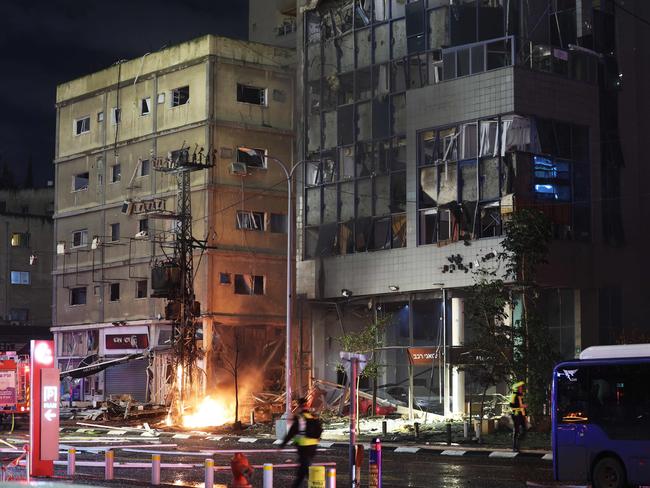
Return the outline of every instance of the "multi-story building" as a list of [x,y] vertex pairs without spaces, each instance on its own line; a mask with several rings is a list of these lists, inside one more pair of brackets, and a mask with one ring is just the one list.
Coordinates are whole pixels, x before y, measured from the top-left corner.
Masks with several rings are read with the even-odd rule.
[[0,248],[0,336],[0,351],[23,351],[30,338],[46,338],[51,321],[52,284],[51,278],[53,230],[52,217],[54,206],[54,190],[51,186],[46,188],[6,189],[0,190],[0,240],[3,244]]
[[[59,367],[70,370],[87,357],[111,358],[150,350],[150,360],[132,361],[80,381],[72,399],[97,399],[113,394],[129,394],[140,400],[163,401],[172,376],[169,365],[171,325],[165,299],[152,297],[152,271],[175,251],[177,176],[161,170],[182,160],[206,163],[206,168],[191,173],[191,202],[194,239],[204,244],[194,248],[194,289],[203,320],[201,347],[205,352],[201,365],[208,389],[231,380],[219,367],[219,346],[237,329],[242,343],[240,358],[251,371],[267,360],[280,374],[283,336],[285,309],[286,186],[281,169],[267,160],[267,154],[291,162],[293,142],[293,74],[288,67],[294,63],[293,51],[209,35],[133,59],[58,86],[57,103],[55,236],[57,252],[54,274],[54,331]],[[275,378],[259,377],[253,387],[260,388]]]
[[296,0],[249,0],[249,41],[289,48],[295,48],[296,42]]
[[[450,346],[462,345],[468,325],[463,322],[464,289],[473,283],[473,268],[493,265],[500,246],[502,223],[515,208],[532,207],[543,210],[553,222],[554,236],[549,262],[540,275],[542,310],[561,354],[571,358],[587,345],[615,341],[623,326],[642,327],[649,308],[641,293],[646,263],[640,256],[647,232],[641,223],[648,207],[643,182],[647,172],[636,135],[649,127],[639,107],[648,108],[647,84],[647,26],[642,25],[644,2],[634,2],[622,11],[615,2],[542,0],[516,2],[501,0],[325,0],[298,2],[298,102],[303,109],[298,135],[300,157],[320,161],[320,168],[305,167],[302,197],[297,201],[298,229],[297,293],[304,301],[302,321],[312,329],[313,377],[336,381],[340,346],[335,338],[378,316],[390,313],[392,324],[387,328],[380,384],[389,385],[395,395],[409,391],[441,413],[465,411],[465,394],[472,394],[473,382],[450,364]],[[407,347],[429,346],[431,364],[409,367]]]

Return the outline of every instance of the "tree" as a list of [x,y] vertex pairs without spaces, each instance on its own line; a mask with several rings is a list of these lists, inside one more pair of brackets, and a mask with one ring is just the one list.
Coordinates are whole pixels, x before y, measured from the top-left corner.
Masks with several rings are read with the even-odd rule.
[[240,343],[240,334],[238,328],[234,326],[233,333],[232,343],[228,344],[225,344],[223,335],[219,354],[223,369],[224,369],[233,376],[235,393],[235,426],[239,428],[241,424],[238,417],[239,411],[239,377],[241,344]]

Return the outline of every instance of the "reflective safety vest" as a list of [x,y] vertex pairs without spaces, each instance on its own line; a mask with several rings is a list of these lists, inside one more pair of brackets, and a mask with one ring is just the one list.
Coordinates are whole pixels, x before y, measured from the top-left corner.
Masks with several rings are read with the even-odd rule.
[[523,401],[522,397],[519,393],[515,392],[510,395],[510,406],[512,410],[512,414],[516,416],[517,415],[521,415],[526,416],[526,411],[523,405]]
[[295,436],[294,443],[299,446],[306,446],[317,445],[320,439],[308,437],[306,434],[307,424],[307,419],[315,418],[309,413],[305,412],[298,415],[298,434]]

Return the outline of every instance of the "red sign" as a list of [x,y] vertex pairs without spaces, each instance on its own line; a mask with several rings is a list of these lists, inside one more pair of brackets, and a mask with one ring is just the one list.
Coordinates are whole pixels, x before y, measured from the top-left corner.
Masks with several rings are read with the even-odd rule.
[[106,349],[144,349],[148,347],[148,334],[117,334],[115,335],[106,335]]
[[54,341],[37,341],[31,340],[30,367],[30,403],[32,407],[30,418],[30,467],[31,475],[38,476],[53,476],[53,460],[58,460],[59,442],[59,369],[50,367],[54,361]]
[[413,365],[431,365],[433,361],[439,359],[439,353],[438,348],[432,347],[411,347],[407,349],[410,363]]

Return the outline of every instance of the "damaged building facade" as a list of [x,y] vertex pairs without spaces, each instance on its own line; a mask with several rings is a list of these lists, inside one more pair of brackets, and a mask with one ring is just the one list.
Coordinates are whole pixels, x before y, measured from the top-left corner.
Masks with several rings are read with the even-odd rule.
[[166,402],[173,377],[170,347],[173,321],[177,313],[165,298],[175,292],[167,288],[164,269],[174,251],[178,230],[177,208],[178,182],[175,174],[166,170],[182,161],[205,167],[190,174],[195,295],[203,327],[196,338],[203,354],[198,364],[204,389],[209,391],[233,380],[223,369],[225,348],[236,335],[240,340],[240,360],[256,371],[267,365],[268,374],[256,377],[256,388],[271,388],[281,378],[284,341],[284,310],[286,226],[286,187],[281,169],[267,164],[266,153],[290,162],[293,148],[293,79],[294,51],[209,35],[131,60],[121,61],[106,69],[57,86],[56,182],[54,292],[53,329],[59,367],[63,370],[130,354],[145,353],[145,359],[133,360],[67,385],[72,400],[101,400],[113,395],[129,394],[138,401]]
[[[323,1],[300,2],[298,21],[299,102],[303,111],[298,141],[301,158],[320,163],[305,165],[298,211],[297,292],[302,308],[301,322],[311,329],[312,377],[339,382],[340,335],[361,328],[367,321],[388,316],[379,394],[407,399],[441,414],[465,412],[474,390],[470,377],[466,379],[453,352],[470,330],[464,322],[464,288],[473,284],[475,268],[495,267],[504,222],[516,208],[535,207],[549,215],[555,233],[549,262],[540,275],[543,310],[560,355],[572,358],[588,345],[614,342],[623,325],[642,326],[649,308],[641,296],[642,271],[629,271],[639,264],[638,249],[629,244],[632,235],[641,246],[635,217],[642,213],[633,202],[642,194],[636,179],[642,171],[638,143],[630,137],[625,151],[621,144],[623,128],[635,132],[648,123],[635,119],[619,122],[619,110],[647,101],[638,81],[633,56],[641,58],[641,48],[621,58],[622,50],[643,44],[638,26],[609,2],[581,0],[363,0]],[[431,364],[409,365],[408,347],[429,347]],[[632,76],[629,84],[621,84],[624,70]],[[620,41],[622,26],[629,28],[627,40]]]

